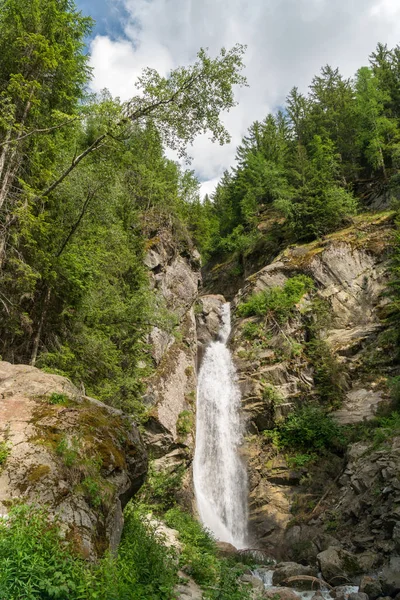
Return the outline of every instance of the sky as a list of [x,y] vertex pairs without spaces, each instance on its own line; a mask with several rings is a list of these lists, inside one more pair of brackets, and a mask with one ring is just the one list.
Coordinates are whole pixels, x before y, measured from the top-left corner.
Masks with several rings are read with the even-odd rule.
[[246,44],[245,71],[249,87],[237,89],[238,106],[222,116],[233,141],[224,147],[211,143],[207,136],[201,136],[189,150],[193,160],[192,166],[202,183],[202,194],[212,192],[223,172],[234,164],[236,148],[254,119],[261,120],[284,104],[285,98],[294,85],[305,93],[313,77],[325,63],[338,68],[345,77],[352,77],[359,67],[368,64],[368,57],[380,41],[392,47],[400,42],[400,0],[77,0],[78,7],[97,21],[92,38],[88,42],[94,74],[92,85],[94,92],[108,87],[112,94],[126,100],[135,94],[135,82],[142,69],[149,66],[166,76],[172,68],[193,62],[200,47],[208,47],[211,54],[217,54],[222,46],[230,47],[237,43]]

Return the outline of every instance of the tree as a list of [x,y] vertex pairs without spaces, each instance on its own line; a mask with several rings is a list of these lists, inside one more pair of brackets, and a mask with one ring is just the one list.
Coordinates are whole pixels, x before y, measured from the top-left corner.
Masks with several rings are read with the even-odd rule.
[[227,143],[231,138],[220,118],[221,112],[228,111],[236,105],[233,89],[235,85],[244,86],[247,80],[239,73],[243,67],[242,58],[245,50],[244,46],[237,44],[230,51],[223,48],[217,58],[211,59],[203,48],[197,55],[198,60],[191,66],[175,69],[167,77],[163,77],[154,69],[146,68],[135,86],[142,92],[134,97],[123,106],[123,116],[110,123],[100,135],[78,155],[74,157],[66,170],[40,194],[44,196],[50,194],[88,155],[97,150],[109,139],[124,139],[129,136],[132,125],[153,122],[160,134],[164,144],[177,151],[181,157],[187,157],[186,149],[200,133],[210,133],[212,142]]
[[75,110],[79,99],[82,95],[89,76],[87,58],[83,53],[83,38],[90,30],[92,21],[78,13],[73,2],[69,0],[34,0],[27,2],[20,0],[3,0],[0,4],[0,53],[2,57],[0,68],[1,113],[0,128],[1,151],[0,158],[0,209],[10,192],[11,186],[23,158],[23,150],[28,147],[32,133],[55,128],[68,119]]
[[388,180],[386,165],[389,159],[387,155],[390,155],[390,147],[395,142],[398,137],[398,132],[395,120],[388,118],[385,114],[385,105],[389,97],[388,93],[380,89],[378,78],[374,76],[371,70],[367,67],[362,67],[357,73],[355,85],[356,93],[356,111],[358,127],[357,130],[357,143],[362,153],[371,167],[375,170],[381,170],[386,181]]

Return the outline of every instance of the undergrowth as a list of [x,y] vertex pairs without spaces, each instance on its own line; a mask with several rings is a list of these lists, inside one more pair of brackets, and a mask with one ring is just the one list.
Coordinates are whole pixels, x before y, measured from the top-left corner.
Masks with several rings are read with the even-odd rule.
[[178,580],[176,559],[172,551],[162,545],[155,532],[145,525],[139,511],[130,505],[126,511],[124,532],[117,557],[106,556],[96,564],[88,563],[76,555],[72,546],[63,538],[58,521],[50,519],[45,509],[22,505],[12,508],[7,519],[0,520],[0,597],[9,600],[169,600],[175,598],[173,588]]
[[314,285],[312,279],[304,275],[297,275],[287,280],[283,287],[275,287],[252,295],[247,301],[240,304],[237,308],[237,314],[242,317],[261,316],[269,316],[275,319],[278,323],[283,324],[288,320],[295,306],[307,292],[313,289]]

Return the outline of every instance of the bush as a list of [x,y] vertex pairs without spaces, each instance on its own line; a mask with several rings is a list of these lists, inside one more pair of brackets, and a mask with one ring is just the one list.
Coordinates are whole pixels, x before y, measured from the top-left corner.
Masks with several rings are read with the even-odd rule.
[[321,401],[329,406],[336,407],[340,405],[343,399],[345,390],[345,380],[343,374],[343,367],[336,358],[327,343],[323,340],[315,338],[306,345],[306,353],[314,369],[314,382],[318,392]]
[[189,434],[193,430],[194,424],[194,416],[193,412],[187,410],[183,410],[178,416],[176,427],[177,433],[181,436],[185,436]]
[[279,431],[280,443],[283,447],[305,451],[308,454],[314,452],[324,450],[338,450],[343,448],[344,442],[343,436],[339,426],[335,423],[333,419],[318,406],[305,406],[290,414],[285,422],[280,426]]
[[166,513],[165,518],[167,525],[179,531],[179,538],[183,545],[183,549],[180,559],[180,563],[199,585],[204,587],[206,591],[204,597],[208,600],[250,600],[251,596],[250,590],[241,584],[239,577],[246,567],[235,563],[234,559],[229,560],[218,558],[216,545],[214,540],[198,521],[194,520],[192,516],[176,507]]
[[48,600],[55,598],[62,600],[71,600],[91,597],[81,595],[85,586],[85,567],[83,562],[74,557],[72,550],[62,539],[56,522],[51,523],[44,510],[25,506],[17,506],[11,510],[7,519],[0,520],[0,597],[9,600],[31,600],[35,599]]
[[94,566],[75,555],[71,544],[67,543],[61,534],[58,522],[50,519],[46,510],[20,504],[12,509],[7,520],[0,520],[0,598],[11,600],[170,600],[175,598],[173,589],[178,580],[176,558],[172,551],[163,546],[154,531],[145,524],[141,512],[130,505],[125,512],[125,527],[117,558],[107,556]]
[[166,471],[157,471],[151,463],[145,485],[141,488],[140,495],[141,501],[149,505],[156,504],[159,511],[166,510],[175,505],[176,501],[176,493],[181,489],[182,481],[186,468],[184,464],[178,465],[172,472]]
[[211,535],[205,530],[199,522],[195,520],[188,514],[176,507],[169,510],[165,515],[165,520],[168,526],[175,529],[179,532],[179,537],[183,544],[183,550],[180,558],[181,566],[185,565],[188,572],[198,584],[213,584],[217,582],[219,564],[216,555],[216,547],[215,542]]
[[283,287],[275,287],[253,295],[247,301],[240,304],[237,309],[238,315],[243,317],[258,316],[271,316],[277,321],[282,324],[286,322],[292,313],[294,307],[301,299],[304,295],[314,287],[313,281],[308,277],[304,275],[298,275],[288,279]]

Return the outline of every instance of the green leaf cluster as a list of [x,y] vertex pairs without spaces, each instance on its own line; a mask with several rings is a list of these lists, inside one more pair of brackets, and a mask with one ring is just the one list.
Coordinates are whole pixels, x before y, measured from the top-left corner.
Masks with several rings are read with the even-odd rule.
[[237,314],[242,317],[259,316],[271,317],[281,324],[287,321],[292,313],[294,307],[308,291],[312,290],[314,286],[312,279],[304,275],[296,275],[286,281],[283,287],[276,287],[254,294],[245,302],[240,303],[237,308]]

